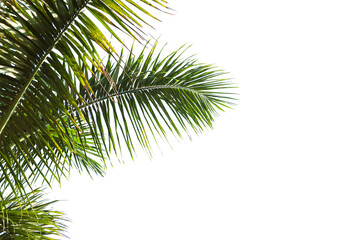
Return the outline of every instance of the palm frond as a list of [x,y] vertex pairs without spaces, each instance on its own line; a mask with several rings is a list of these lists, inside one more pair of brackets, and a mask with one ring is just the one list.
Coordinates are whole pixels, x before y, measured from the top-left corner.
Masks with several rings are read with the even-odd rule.
[[24,200],[20,201],[13,192],[9,192],[6,184],[0,188],[1,193],[8,193],[0,200],[0,239],[37,239],[52,240],[59,239],[60,236],[64,236],[63,234],[66,229],[65,222],[67,221],[62,212],[55,211],[51,210],[51,207],[56,201],[48,201],[44,200],[42,190],[36,189],[25,194]]
[[114,81],[110,81],[105,77],[98,74],[90,78],[89,82],[93,89],[95,98],[91,99],[86,94],[84,89],[79,90],[85,101],[80,107],[89,125],[94,127],[90,130],[94,133],[94,139],[98,134],[104,143],[108,141],[107,147],[116,145],[115,142],[120,142],[120,146],[124,146],[133,156],[137,142],[151,155],[151,143],[159,137],[166,139],[167,133],[171,133],[180,138],[184,133],[189,134],[191,130],[196,133],[202,132],[205,128],[212,127],[212,123],[218,111],[230,106],[234,103],[233,95],[229,89],[234,87],[230,81],[222,76],[226,73],[211,65],[201,64],[191,57],[183,57],[184,47],[162,58],[161,51],[155,55],[156,44],[147,51],[145,47],[143,52],[137,57],[130,53],[125,63],[113,63],[110,58],[106,66],[109,75]]

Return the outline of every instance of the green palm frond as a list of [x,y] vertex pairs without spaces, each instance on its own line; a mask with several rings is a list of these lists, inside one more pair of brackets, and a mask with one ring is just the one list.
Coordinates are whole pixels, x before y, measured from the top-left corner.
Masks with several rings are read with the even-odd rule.
[[148,50],[144,49],[138,57],[130,53],[124,63],[113,63],[110,58],[106,66],[109,76],[114,81],[109,81],[106,77],[99,74],[91,77],[89,81],[96,97],[92,99],[87,96],[84,89],[79,90],[86,102],[79,106],[82,110],[87,121],[92,127],[91,132],[98,133],[102,138],[97,141],[109,142],[103,146],[110,146],[116,142],[120,142],[120,146],[126,146],[127,150],[133,155],[136,144],[140,144],[151,155],[151,142],[159,137],[166,139],[166,134],[170,132],[179,137],[192,131],[200,134],[206,127],[212,127],[212,123],[218,111],[233,104],[233,94],[225,89],[235,87],[222,75],[226,73],[210,65],[200,64],[191,57],[183,57],[185,49],[181,48],[168,55],[163,57],[161,53],[155,54],[156,44]]
[[13,192],[9,192],[5,185],[0,188],[0,192],[8,192],[8,194],[3,197],[0,202],[0,239],[20,239],[18,240],[34,239],[55,240],[62,236],[66,228],[64,224],[67,221],[64,217],[63,213],[61,212],[51,210],[51,207],[56,201],[44,201],[42,190],[36,189],[26,194],[26,200],[20,201],[19,203],[18,199]]

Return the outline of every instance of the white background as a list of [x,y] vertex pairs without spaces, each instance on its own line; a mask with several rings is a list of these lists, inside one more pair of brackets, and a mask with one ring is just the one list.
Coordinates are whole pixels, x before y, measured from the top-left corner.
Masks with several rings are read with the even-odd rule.
[[194,44],[188,53],[196,53],[200,62],[213,63],[229,72],[228,76],[238,84],[239,101],[235,109],[226,111],[215,122],[215,129],[194,138],[192,142],[187,141],[173,144],[172,150],[164,144],[163,154],[157,154],[152,161],[141,158],[116,165],[105,178],[72,177],[69,182],[64,181],[61,190],[54,188],[53,197],[69,201],[59,203],[59,208],[67,213],[71,221],[68,234],[72,239],[179,240],[219,239],[223,240],[304,239],[311,240],[328,239],[360,239],[360,18],[358,1],[338,0],[267,1],[263,0],[239,1],[171,0],[170,6],[178,11],[172,16],[162,16],[163,23],[154,23],[162,44],[169,42],[167,49],[173,50],[185,43]]

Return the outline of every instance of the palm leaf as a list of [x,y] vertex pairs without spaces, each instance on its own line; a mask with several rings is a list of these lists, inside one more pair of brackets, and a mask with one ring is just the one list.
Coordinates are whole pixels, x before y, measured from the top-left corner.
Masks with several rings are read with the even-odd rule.
[[0,188],[0,192],[7,193],[1,200],[0,205],[0,239],[17,239],[21,240],[30,239],[37,239],[52,240],[59,239],[60,236],[64,236],[63,233],[66,227],[63,223],[67,221],[64,217],[63,213],[51,210],[51,206],[57,201],[45,201],[43,198],[43,190],[37,189],[25,194],[26,198],[27,199],[19,202],[18,199],[13,192],[9,192],[6,184]]
[[146,47],[138,57],[131,53],[124,63],[112,63],[111,58],[107,63],[106,68],[113,82],[98,74],[88,79],[95,96],[94,100],[88,97],[84,89],[79,90],[86,102],[79,106],[92,129],[92,133],[100,133],[103,142],[109,141],[104,146],[108,148],[116,142],[120,141],[120,146],[125,146],[132,156],[135,151],[135,147],[138,143],[151,155],[151,143],[159,137],[166,139],[168,131],[181,138],[183,134],[189,134],[190,130],[199,133],[208,127],[212,127],[212,123],[218,111],[233,104],[233,94],[225,89],[234,87],[227,79],[223,78],[224,72],[210,65],[200,64],[191,57],[183,58],[183,47],[164,57],[159,53],[155,54],[156,44],[146,52]]

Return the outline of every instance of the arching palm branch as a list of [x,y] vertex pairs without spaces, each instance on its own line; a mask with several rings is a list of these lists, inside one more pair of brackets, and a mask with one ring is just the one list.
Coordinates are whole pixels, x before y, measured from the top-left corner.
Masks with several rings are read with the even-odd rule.
[[[182,57],[181,49],[166,56],[156,52],[155,43],[153,47],[145,47],[143,52],[138,56],[121,47],[121,34],[126,34],[140,41],[145,37],[141,26],[148,23],[141,18],[146,17],[154,18],[149,11],[167,9],[162,0],[140,0],[141,4],[127,0],[9,0],[0,3],[0,183],[5,185],[19,201],[29,200],[27,191],[38,179],[50,185],[55,178],[57,182],[73,168],[103,175],[106,162],[112,151],[119,152],[126,150],[132,156],[138,143],[150,154],[152,138],[166,138],[166,133],[170,132],[179,137],[190,129],[197,133],[210,126],[217,110],[230,104],[232,99],[224,89],[232,86],[222,77],[223,73],[210,65],[198,64],[195,59]],[[118,46],[114,47],[100,30],[100,25],[117,40]],[[106,61],[102,60],[103,52],[108,55]],[[2,191],[0,197],[6,197]]]

